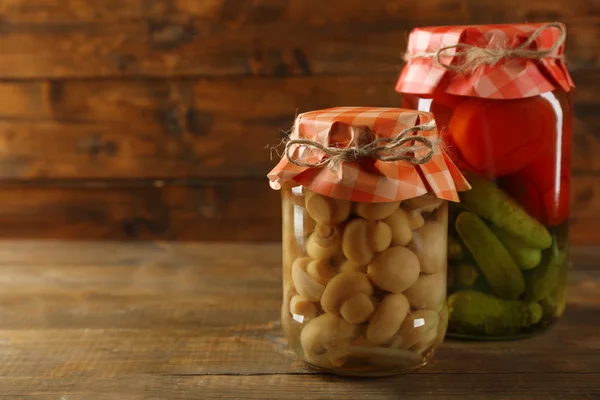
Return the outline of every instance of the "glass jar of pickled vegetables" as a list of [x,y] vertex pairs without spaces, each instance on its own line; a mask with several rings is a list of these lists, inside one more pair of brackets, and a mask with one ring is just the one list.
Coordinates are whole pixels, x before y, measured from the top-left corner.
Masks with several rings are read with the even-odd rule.
[[417,28],[410,35],[405,66],[395,89],[402,94],[404,107],[433,113],[448,153],[467,178],[473,189],[460,194],[461,202],[450,206],[448,258],[449,262],[449,335],[469,338],[490,339],[520,338],[542,330],[562,315],[566,302],[566,279],[568,264],[568,223],[571,175],[572,113],[571,92],[573,83],[564,65],[563,52],[566,30],[561,23],[536,24],[467,26]]
[[426,364],[443,340],[447,324],[446,288],[447,200],[458,201],[457,190],[469,189],[466,181],[436,142],[437,133],[430,114],[398,109],[348,108],[315,111],[299,115],[282,159],[269,175],[272,187],[282,191],[283,231],[283,303],[281,313],[283,331],[291,347],[300,359],[321,370],[343,375],[370,376],[386,375],[413,370]]

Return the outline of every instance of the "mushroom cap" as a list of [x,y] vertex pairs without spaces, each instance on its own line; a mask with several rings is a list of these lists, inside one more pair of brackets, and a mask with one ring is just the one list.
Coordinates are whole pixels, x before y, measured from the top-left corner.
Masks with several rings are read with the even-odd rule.
[[366,334],[367,340],[375,344],[383,344],[389,341],[399,329],[409,312],[410,307],[408,301],[404,295],[400,294],[388,294],[381,301],[371,319],[367,328]]
[[343,318],[348,322],[354,324],[359,324],[368,320],[374,312],[375,307],[370,297],[364,293],[355,293],[343,302],[340,307],[340,312]]
[[389,225],[382,221],[369,221],[367,225],[366,236],[366,241],[367,239],[369,249],[373,252],[380,252],[386,249],[390,246],[392,239],[392,231]]
[[373,293],[373,288],[366,275],[359,272],[341,272],[329,281],[321,297],[321,305],[324,310],[339,317],[340,315],[340,308],[343,302],[356,293],[363,293],[369,296]]
[[419,210],[425,212],[431,212],[438,208],[442,204],[444,200],[436,197],[435,195],[428,193],[414,198],[404,200],[404,205],[413,210]]
[[322,260],[330,259],[341,252],[341,241],[342,239],[340,229],[336,226],[320,223],[318,223],[315,228],[312,234],[307,238],[306,251],[309,256],[314,259],[324,259]]
[[418,256],[420,264],[421,270],[426,273],[435,273],[441,271],[445,268],[447,261],[447,230],[443,224],[433,222],[427,223],[414,233],[413,240],[408,247]]
[[304,297],[312,301],[319,301],[324,291],[325,287],[316,281],[306,272],[308,264],[312,261],[307,257],[302,257],[295,260],[292,266],[292,272],[291,274],[294,285],[297,292]]
[[322,285],[326,285],[337,273],[336,269],[329,261],[325,260],[312,260],[307,267],[307,272],[309,276],[310,276]]
[[404,292],[412,308],[417,309],[422,309],[439,310],[443,305],[446,298],[446,281],[447,279],[445,271],[441,271],[433,274],[426,274],[422,273],[414,284]]
[[351,202],[344,200],[336,199],[313,192],[307,192],[305,198],[305,205],[307,213],[315,220],[320,223],[335,224],[342,222],[348,217],[351,211]]
[[368,220],[381,220],[392,214],[400,205],[400,201],[393,201],[395,202],[373,203],[369,203],[355,202],[353,208],[355,213],[361,217]]
[[294,295],[291,299],[289,308],[290,314],[295,315],[300,315],[308,319],[316,317],[318,311],[317,304],[304,297],[300,295]]
[[340,273],[341,272],[357,272],[366,273],[367,271],[367,266],[365,265],[360,265],[350,260],[345,260],[341,263],[340,263],[338,268]]
[[438,334],[438,327],[440,320],[438,312],[430,310],[417,310],[410,313],[405,319],[392,342],[392,348],[412,349],[429,344],[437,338]]
[[357,326],[349,323],[342,319],[330,314],[325,313],[309,321],[303,329],[301,333],[300,338],[305,357],[308,362],[327,367],[334,366],[340,366],[344,361],[345,356],[349,353],[348,348],[357,333]]
[[409,215],[409,222],[410,228],[414,231],[421,228],[425,223],[424,217],[422,216],[421,212],[417,210],[418,211],[410,211],[408,215]]
[[365,265],[373,258],[373,253],[367,240],[367,232],[369,223],[365,219],[359,218],[355,218],[347,224],[343,234],[342,243],[342,247],[343,253],[347,259],[352,261],[359,265]]
[[401,208],[400,207],[383,221],[390,226],[392,235],[392,245],[397,246],[405,246],[409,244],[412,239],[413,234],[411,224],[412,217],[410,216],[408,212]]
[[368,276],[379,288],[394,293],[400,293],[407,289],[417,281],[420,272],[419,261],[416,255],[410,250],[401,246],[394,246],[378,254],[373,258],[368,266]]

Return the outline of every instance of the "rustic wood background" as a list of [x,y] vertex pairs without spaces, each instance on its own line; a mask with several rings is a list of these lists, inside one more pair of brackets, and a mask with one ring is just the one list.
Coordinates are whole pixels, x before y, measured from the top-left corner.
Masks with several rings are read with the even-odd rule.
[[600,0],[408,0],[402,1],[364,0],[0,0],[0,237],[20,238],[234,240],[279,240],[280,234],[279,196],[269,189],[265,175],[273,164],[264,146],[276,143],[298,112],[337,105],[397,106],[401,102],[393,87],[401,66],[401,56],[410,28],[420,25],[487,23],[561,20],[569,27],[567,51],[575,83],[576,125],[572,214],[572,239],[577,244],[600,244]]
[[567,291],[569,303],[562,319],[544,334],[518,341],[475,342],[447,339],[427,367],[411,374],[385,379],[344,379],[320,374],[300,363],[282,335],[280,316],[282,294],[280,245],[275,243],[132,243],[0,241],[0,400],[295,400],[302,398],[314,400],[475,400],[600,400],[600,248],[574,252]]

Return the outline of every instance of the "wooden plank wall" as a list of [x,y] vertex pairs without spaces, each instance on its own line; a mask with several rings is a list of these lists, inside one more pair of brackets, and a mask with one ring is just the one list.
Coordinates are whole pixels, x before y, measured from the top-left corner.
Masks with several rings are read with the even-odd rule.
[[572,225],[572,240],[579,244],[600,244],[600,8],[600,0],[425,0],[421,1],[305,0],[1,0],[0,9],[0,237],[21,238],[229,240],[278,240],[280,236],[279,195],[269,189],[265,175],[273,164],[265,146],[277,143],[282,133],[291,127],[295,113],[337,105],[398,106],[400,97],[393,91],[409,29],[419,25],[487,23],[561,20],[569,26],[568,58],[575,82],[576,130]]

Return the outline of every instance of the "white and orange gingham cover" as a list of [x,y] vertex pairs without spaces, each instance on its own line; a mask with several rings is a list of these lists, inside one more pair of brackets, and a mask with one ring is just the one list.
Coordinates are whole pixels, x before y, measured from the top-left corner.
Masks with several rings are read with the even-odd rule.
[[[560,88],[568,93],[574,85],[562,59],[547,57],[540,60],[522,59],[505,59],[493,66],[481,66],[471,73],[461,74],[447,69],[440,65],[432,58],[414,58],[409,60],[403,69],[396,86],[396,91],[403,93],[420,94],[432,94],[436,89],[450,94],[497,99],[507,99],[531,97]],[[499,46],[514,48],[526,41],[531,34],[545,24],[537,23],[534,24],[515,24],[464,26],[422,27],[414,29],[409,35],[407,54],[433,53],[446,46],[453,46],[460,43],[486,48],[495,48]],[[529,49],[549,49],[559,37],[560,31],[555,26],[542,31]],[[445,64],[455,64],[458,60],[453,55],[458,50],[455,48],[446,50],[440,61]],[[564,44],[554,51],[551,56],[563,55]]]
[[[362,202],[387,202],[408,199],[430,192],[440,198],[452,201],[459,201],[457,191],[469,190],[470,186],[446,153],[438,146],[437,150],[431,160],[421,165],[414,165],[405,161],[383,161],[372,158],[340,163],[338,167],[333,169],[326,165],[318,167],[302,167],[292,164],[285,155],[267,176],[273,189],[279,190],[285,184],[291,180],[306,187],[315,192],[334,198]],[[431,121],[433,114],[395,108],[341,107],[302,113],[296,119],[290,139],[309,139],[327,146],[347,147],[361,138],[354,138],[350,127],[369,128],[375,138],[394,137],[410,127]],[[294,144],[291,152],[293,157],[311,164],[322,160],[328,156],[318,150],[299,144]],[[438,138],[437,130],[416,132],[416,134],[427,136],[434,140]]]

